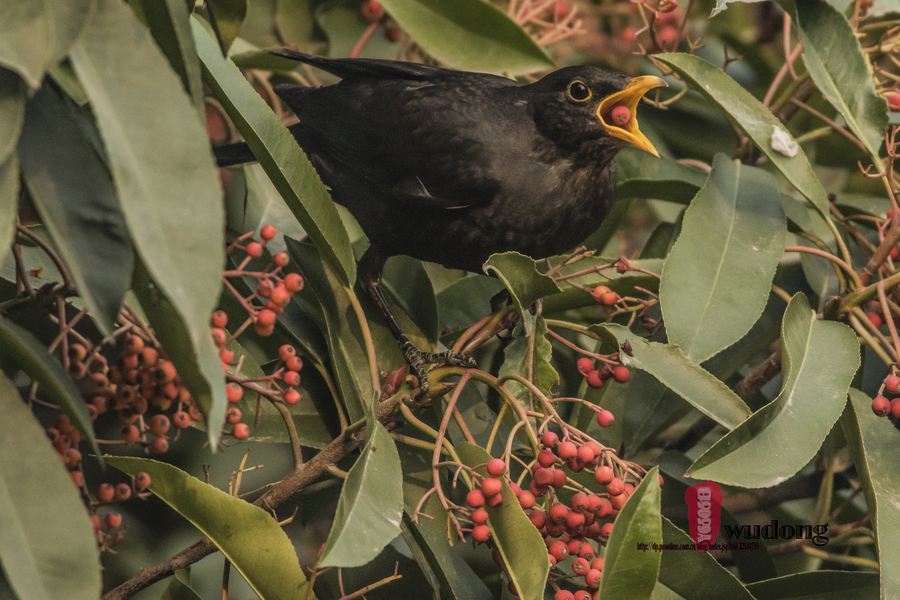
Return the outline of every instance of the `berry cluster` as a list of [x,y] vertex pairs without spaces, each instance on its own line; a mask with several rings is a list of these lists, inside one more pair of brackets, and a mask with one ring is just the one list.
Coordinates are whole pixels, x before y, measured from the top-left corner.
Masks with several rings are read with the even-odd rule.
[[[878,394],[874,399],[872,403],[872,409],[875,414],[880,417],[892,416],[895,417],[900,417],[900,397],[896,396],[900,396],[900,376],[893,372],[884,379]],[[892,399],[889,399],[882,394],[889,394],[896,397]]]
[[[152,337],[152,331],[134,326],[133,330],[141,333],[125,333],[123,347],[111,367],[97,347],[90,350],[81,343],[70,344],[68,352],[69,372],[73,379],[83,380],[90,396],[87,408],[93,420],[108,412],[114,413],[122,423],[121,440],[129,444],[140,443],[154,453],[165,453],[169,447],[168,433],[173,423],[177,431],[186,428],[194,421],[200,421],[203,417],[187,388],[182,384],[176,368]],[[151,406],[161,413],[147,418],[147,413]],[[175,410],[171,417],[161,414],[174,406]],[[155,438],[148,441],[147,433]]]
[[[584,357],[577,360],[577,369],[585,378],[589,386],[597,389],[602,388],[605,383],[611,379],[618,383],[624,383],[628,381],[630,373],[627,367],[620,365],[613,367],[604,361],[603,365],[600,369],[596,369],[593,361],[590,358]],[[599,423],[604,427],[608,426],[608,422],[606,425]],[[608,418],[612,422],[611,414]],[[598,414],[598,424],[600,418]]]
[[[485,466],[487,477],[474,476],[477,486],[466,495],[466,503],[471,511],[469,517],[473,525],[470,533],[475,543],[491,543],[491,533],[488,524],[489,513],[486,509],[502,504],[503,477],[531,522],[544,538],[552,570],[550,580],[556,587],[558,582],[583,582],[584,588],[574,593],[560,589],[555,598],[593,598],[598,588],[602,575],[603,559],[599,557],[600,545],[609,538],[615,519],[639,482],[639,467],[615,461],[611,451],[591,439],[579,444],[572,439],[560,441],[558,434],[547,431],[541,438],[542,449],[531,467],[523,473],[520,480],[530,473],[531,479],[528,489],[523,490],[518,483],[509,479],[506,461],[499,458],[491,459]],[[606,491],[596,493],[570,479],[566,471],[577,474],[585,469],[593,469],[595,482]],[[562,572],[563,563],[572,558],[569,568],[574,576]],[[571,493],[567,503],[560,496]],[[494,559],[503,567],[498,553]]]
[[[151,477],[145,472],[138,472],[130,483],[120,483],[115,486],[109,483],[101,483],[96,490],[97,503],[89,505],[90,517],[102,551],[122,541],[125,531],[117,529],[122,525],[122,518],[119,513],[112,511],[105,514],[101,525],[100,515],[96,512],[98,507],[118,502],[124,502],[134,497],[145,498],[150,494],[145,490],[151,485]],[[102,531],[104,525],[107,531]]]
[[402,33],[399,27],[387,16],[381,3],[377,0],[366,0],[359,6],[359,13],[363,20],[373,25],[384,24],[384,36],[389,42],[394,43],[399,42],[402,37]]
[[[269,264],[264,269],[255,271],[244,270],[252,260],[262,257],[267,243],[276,237],[277,231],[273,225],[264,225],[260,231],[260,241],[252,241],[241,244],[254,236],[252,232],[246,233],[230,244],[227,249],[229,255],[241,250],[246,254],[236,269],[224,272],[224,284],[248,313],[248,319],[229,337],[221,330],[227,322],[227,317],[221,325],[214,324],[213,336],[218,346],[223,347],[252,324],[257,334],[261,336],[267,336],[272,334],[277,316],[281,314],[293,295],[304,287],[304,280],[299,274],[291,273],[281,276],[281,270],[289,264],[290,260],[285,252],[276,253]],[[242,295],[228,279],[239,279],[251,278],[257,281],[256,291],[246,296]],[[231,361],[223,357],[223,363]]]

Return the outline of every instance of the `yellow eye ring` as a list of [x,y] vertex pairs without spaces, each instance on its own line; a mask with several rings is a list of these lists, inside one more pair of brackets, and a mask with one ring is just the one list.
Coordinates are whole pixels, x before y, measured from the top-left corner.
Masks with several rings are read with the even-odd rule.
[[592,92],[588,86],[583,81],[575,80],[570,83],[566,91],[567,96],[570,100],[581,103],[590,100],[592,96]]

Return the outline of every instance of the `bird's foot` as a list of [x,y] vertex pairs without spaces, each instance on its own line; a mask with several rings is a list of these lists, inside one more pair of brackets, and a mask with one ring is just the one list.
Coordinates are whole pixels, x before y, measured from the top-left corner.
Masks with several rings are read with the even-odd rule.
[[469,368],[476,368],[476,362],[471,358],[455,351],[447,351],[439,353],[424,352],[415,347],[407,338],[401,341],[400,347],[413,374],[419,381],[420,394],[426,394],[429,388],[429,381],[423,365],[430,364],[444,364]]

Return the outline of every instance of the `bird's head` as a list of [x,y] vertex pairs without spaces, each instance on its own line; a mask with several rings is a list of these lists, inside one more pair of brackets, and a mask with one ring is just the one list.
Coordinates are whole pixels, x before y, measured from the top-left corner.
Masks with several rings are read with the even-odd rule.
[[563,68],[546,76],[536,83],[524,87],[534,110],[535,123],[538,130],[558,144],[565,146],[574,146],[586,143],[599,144],[615,153],[628,142],[657,157],[659,153],[638,127],[636,111],[640,99],[651,89],[667,85],[663,79],[653,76],[645,76],[632,78],[593,67],[581,66]]

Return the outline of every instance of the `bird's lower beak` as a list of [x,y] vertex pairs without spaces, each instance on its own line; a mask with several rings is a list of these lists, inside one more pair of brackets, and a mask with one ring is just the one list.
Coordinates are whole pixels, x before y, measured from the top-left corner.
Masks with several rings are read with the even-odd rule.
[[[597,111],[598,117],[611,135],[630,143],[658,158],[659,154],[652,144],[638,128],[638,124],[636,116],[636,107],[642,97],[651,89],[668,85],[663,79],[653,76],[643,76],[633,78],[625,89],[619,92],[612,94],[601,101]],[[627,108],[627,112],[620,110],[613,114],[619,106]]]

